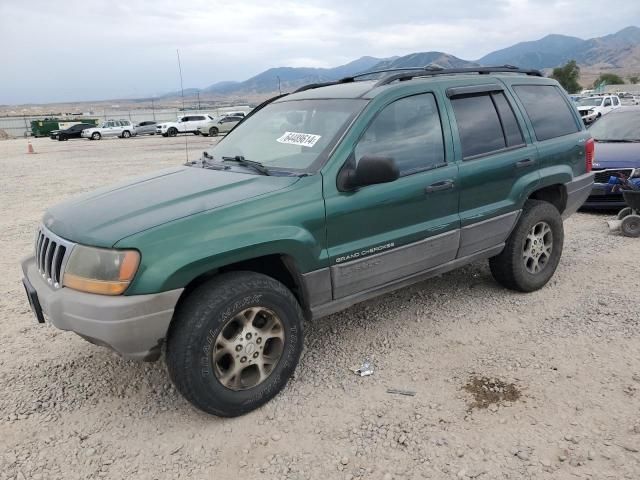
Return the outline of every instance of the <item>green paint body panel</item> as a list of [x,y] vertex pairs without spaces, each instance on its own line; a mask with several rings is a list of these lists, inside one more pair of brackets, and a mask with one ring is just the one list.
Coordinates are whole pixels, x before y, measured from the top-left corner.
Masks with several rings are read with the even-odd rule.
[[[230,264],[267,255],[287,255],[301,274],[332,266],[342,257],[373,247],[392,244],[397,247],[521,209],[532,192],[546,186],[563,184],[585,172],[584,141],[589,136],[582,127],[576,134],[536,143],[531,124],[522,106],[510,89],[510,85],[531,83],[557,85],[554,81],[517,75],[457,75],[414,80],[375,88],[361,96],[369,102],[346,131],[324,165],[314,174],[302,177],[262,176],[253,174],[185,167],[168,169],[80,196],[48,210],[43,221],[51,231],[71,241],[94,246],[138,249],[141,253],[141,266],[125,295],[147,294],[182,288],[199,276]],[[373,185],[349,192],[340,191],[337,185],[338,176],[358,140],[377,113],[388,104],[403,97],[424,93],[433,93],[441,115],[446,166],[402,177],[391,183]],[[454,112],[446,93],[448,87],[501,83],[522,128],[525,146],[466,161],[462,160]],[[443,180],[453,180],[453,189],[425,194],[425,187]],[[525,159],[535,160],[533,167],[517,168],[515,163]],[[322,90],[306,92],[309,98],[320,97]],[[357,84],[344,87],[357,90]]]

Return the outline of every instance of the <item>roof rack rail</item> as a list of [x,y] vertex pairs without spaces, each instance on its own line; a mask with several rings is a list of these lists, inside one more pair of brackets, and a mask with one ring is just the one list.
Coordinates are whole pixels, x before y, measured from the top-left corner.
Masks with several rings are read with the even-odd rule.
[[418,77],[424,77],[438,75],[446,75],[457,74],[476,73],[480,75],[484,75],[494,73],[518,73],[533,76],[543,77],[543,75],[539,70],[531,69],[523,69],[510,65],[503,66],[483,67],[471,67],[448,69],[435,66],[427,66],[421,69],[423,71],[417,74],[411,73],[399,73],[384,77],[375,84],[374,88],[392,83],[397,80],[401,81],[408,80]]

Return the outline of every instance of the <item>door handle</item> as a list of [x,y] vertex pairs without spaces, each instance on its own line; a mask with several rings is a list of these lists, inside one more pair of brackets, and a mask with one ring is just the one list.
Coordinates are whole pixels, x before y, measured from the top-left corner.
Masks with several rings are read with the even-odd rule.
[[534,163],[535,165],[535,160],[533,159],[525,159],[517,162],[516,165],[517,168],[521,168],[533,165]]
[[425,188],[425,194],[431,193],[434,192],[446,190],[454,188],[455,185],[453,180],[442,180],[444,181],[437,182],[433,184],[432,184]]

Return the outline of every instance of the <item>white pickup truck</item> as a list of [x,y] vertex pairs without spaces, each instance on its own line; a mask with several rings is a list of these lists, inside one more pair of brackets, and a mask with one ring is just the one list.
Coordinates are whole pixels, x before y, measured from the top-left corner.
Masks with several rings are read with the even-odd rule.
[[178,134],[188,133],[192,133],[196,135],[200,134],[199,128],[204,125],[214,120],[214,118],[207,114],[190,114],[192,115],[187,115],[180,118],[175,122],[167,122],[161,123],[156,126],[156,133],[166,137],[172,137]]
[[589,124],[613,110],[620,107],[621,103],[619,97],[616,95],[605,95],[601,96],[595,96],[584,98],[578,101],[576,105],[584,123]]

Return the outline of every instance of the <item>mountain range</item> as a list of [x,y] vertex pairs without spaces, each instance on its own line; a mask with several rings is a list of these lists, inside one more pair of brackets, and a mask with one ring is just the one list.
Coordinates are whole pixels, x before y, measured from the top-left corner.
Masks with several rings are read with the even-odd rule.
[[[333,68],[315,68],[283,67],[271,68],[244,81],[226,81],[215,83],[203,89],[187,89],[191,95],[199,92],[215,95],[239,95],[251,93],[266,93],[291,90],[304,84],[331,81],[363,72],[392,68],[421,67],[430,64],[436,64],[445,68],[457,68],[484,65],[512,65],[524,68],[547,69],[562,65],[573,58],[583,67],[592,67],[604,70],[623,68],[627,70],[640,72],[640,27],[631,26],[612,34],[585,40],[575,37],[557,34],[550,34],[538,40],[521,42],[509,47],[492,52],[476,60],[465,60],[443,52],[421,52],[387,58],[380,58],[365,56],[341,66]],[[174,91],[166,96],[174,96]]]

